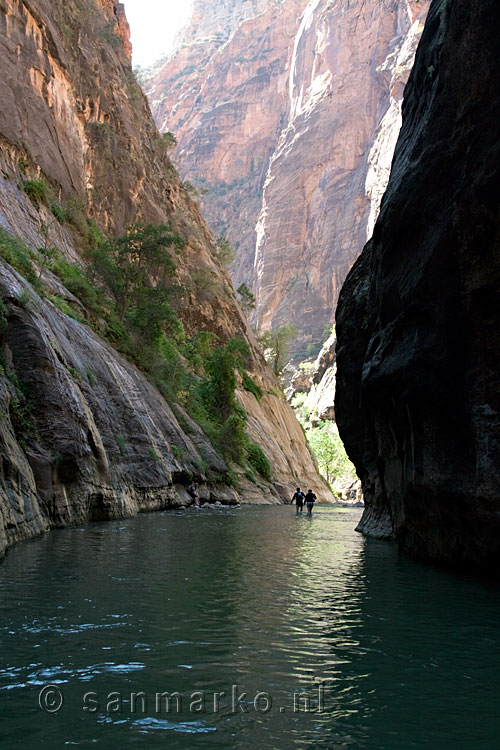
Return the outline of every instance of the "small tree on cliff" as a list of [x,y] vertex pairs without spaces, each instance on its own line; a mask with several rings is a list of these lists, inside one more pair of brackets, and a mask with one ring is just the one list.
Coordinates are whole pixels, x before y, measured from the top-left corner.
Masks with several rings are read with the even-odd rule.
[[230,266],[233,263],[235,256],[234,252],[228,240],[225,237],[221,236],[215,241],[215,252],[216,256],[221,263],[226,267]]
[[243,283],[238,287],[237,292],[240,298],[240,303],[242,307],[247,314],[253,310],[256,304],[255,297],[251,291],[247,284]]
[[102,243],[91,255],[93,261],[92,269],[101,279],[115,300],[120,323],[123,323],[128,312],[132,311],[137,319],[136,323],[146,330],[154,317],[157,328],[161,328],[162,322],[166,322],[171,315],[168,299],[174,289],[175,264],[171,255],[171,249],[179,250],[185,246],[184,240],[164,225],[149,225],[135,224],[129,228],[125,235]]
[[160,145],[161,149],[167,152],[171,150],[177,146],[177,141],[175,135],[171,131],[167,131],[160,136]]
[[297,335],[297,329],[291,326],[283,326],[276,329],[272,329],[264,333],[259,339],[265,351],[265,356],[275,375],[279,377],[288,362],[292,343],[295,339]]

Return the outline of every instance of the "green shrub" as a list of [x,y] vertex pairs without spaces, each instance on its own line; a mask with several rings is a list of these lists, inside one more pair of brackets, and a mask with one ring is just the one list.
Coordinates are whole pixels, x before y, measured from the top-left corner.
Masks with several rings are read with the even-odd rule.
[[67,210],[61,205],[55,201],[51,203],[50,209],[53,215],[57,220],[60,224],[64,224],[67,218]]
[[14,268],[35,287],[40,288],[41,284],[38,279],[36,272],[31,260],[31,255],[30,251],[22,241],[0,228],[0,254],[4,259],[8,263]]
[[86,321],[82,315],[79,310],[75,309],[65,298],[58,294],[56,295],[47,295],[47,299],[51,302],[60,310],[69,317],[81,323],[85,323]]
[[271,466],[269,460],[263,450],[256,444],[248,440],[246,448],[248,456],[248,460],[251,467],[263,477],[269,481],[272,479]]
[[161,135],[159,139],[159,150],[163,152],[167,152],[177,146],[177,141],[174,134],[170,131],[167,131]]
[[218,441],[219,448],[227,458],[239,464],[243,464],[245,457],[245,450],[247,439],[246,432],[247,416],[245,411],[240,406],[237,411],[229,416],[225,421],[221,429]]
[[3,300],[0,297],[0,333],[7,328],[8,324],[8,309]]
[[122,42],[120,37],[115,33],[116,26],[114,20],[106,22],[100,33],[102,40],[107,44],[114,49],[120,48]]
[[20,188],[30,199],[37,207],[41,203],[47,202],[50,194],[50,190],[47,182],[43,179],[39,179],[37,180],[26,180],[20,183]]
[[297,329],[291,326],[281,326],[281,327],[267,331],[258,339],[263,347],[266,359],[272,368],[275,375],[279,377],[282,373],[289,360],[291,351],[292,344],[297,336]]
[[119,434],[118,433],[115,437],[118,448],[119,448],[120,454],[122,457],[125,453],[126,449],[126,444],[123,435]]
[[68,365],[67,369],[72,376],[74,378],[81,381],[82,379],[81,373],[72,366]]
[[184,189],[189,193],[197,197],[199,194],[197,189],[194,184],[189,181],[185,180],[183,184]]
[[174,445],[171,446],[171,451],[175,458],[179,459],[180,460],[184,459],[185,453],[183,447]]
[[[144,334],[156,341],[163,326],[172,322],[172,311],[169,304],[169,297],[179,289],[172,281],[175,274],[175,265],[170,253],[170,249],[182,249],[185,245],[183,238],[172,232],[167,225],[148,225],[136,224],[128,228],[126,235],[102,243],[90,253],[93,262],[91,270],[102,282],[116,303],[119,321],[122,326],[129,311],[135,315],[137,325],[142,326]],[[150,281],[152,277],[156,279],[155,287],[151,287]]]
[[50,264],[50,270],[59,277],[66,288],[79,299],[84,306],[92,312],[100,314],[102,310],[100,302],[102,294],[95,284],[92,283],[83,269],[77,265],[69,262],[60,255]]
[[72,199],[67,204],[65,208],[66,220],[70,223],[80,236],[84,244],[89,248],[95,247],[93,239],[95,223],[87,217],[86,207],[79,199]]
[[240,299],[240,303],[244,311],[248,314],[255,308],[256,304],[255,296],[251,291],[247,284],[243,283],[238,287],[237,292]]
[[33,293],[28,287],[24,287],[21,291],[18,297],[18,301],[20,306],[31,311],[35,311],[39,309],[39,304],[37,299]]
[[234,262],[235,254],[228,240],[224,236],[220,236],[216,241],[215,246],[215,254],[218,260],[226,267],[230,266]]
[[192,273],[191,275],[191,279],[195,286],[198,295],[208,298],[212,296],[216,296],[221,290],[221,286],[215,274],[207,268],[200,268],[199,270]]
[[242,383],[244,389],[254,394],[258,401],[260,401],[263,395],[263,391],[253,380],[248,374],[247,372],[243,372]]
[[[237,371],[241,375],[244,386],[259,399],[263,392],[246,372],[244,366],[249,354],[248,345],[241,339],[235,338],[221,345],[216,335],[203,331],[189,339],[170,302],[171,296],[176,303],[183,291],[174,281],[175,269],[172,253],[184,247],[184,240],[165,226],[137,225],[130,228],[124,236],[103,242],[97,227],[90,222],[86,227],[93,236],[94,248],[89,252],[93,263],[87,269],[74,264],[57,254],[51,254],[49,267],[89,313],[90,322],[94,329],[137,365],[158,388],[165,398],[182,406],[202,429],[221,455],[244,466],[249,455],[246,431],[247,415],[236,399]],[[19,241],[0,230],[0,253],[26,277],[36,277],[28,249]],[[87,322],[79,309],[61,295],[47,295],[48,299],[66,314],[82,322]],[[260,470],[270,475],[265,458],[250,449],[252,460],[259,462]],[[194,429],[177,409],[180,425],[188,434]],[[125,440],[120,434],[115,436],[121,456],[125,454]],[[204,461],[194,462],[200,474],[207,472],[210,466]],[[184,449],[174,445],[171,454],[184,459]],[[87,367],[85,371],[89,384],[93,387],[96,379]],[[80,211],[80,206],[68,208],[68,220]],[[82,380],[82,375],[69,366],[72,376]],[[233,485],[237,478],[227,475],[224,481]]]

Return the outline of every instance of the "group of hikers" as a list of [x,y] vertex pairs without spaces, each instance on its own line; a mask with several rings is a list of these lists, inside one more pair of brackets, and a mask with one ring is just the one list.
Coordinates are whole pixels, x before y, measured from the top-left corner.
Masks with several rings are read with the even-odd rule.
[[[301,490],[299,486],[293,496],[291,503],[296,503],[296,514],[302,513],[304,505],[307,507],[307,513],[311,516],[314,504],[317,498],[310,488],[305,495]],[[194,481],[188,488],[188,493],[192,499],[195,506],[200,508],[200,501],[198,493],[198,486]]]
[[293,496],[291,503],[292,505],[295,501],[296,507],[296,514],[302,513],[304,504],[306,505],[308,515],[311,515],[314,504],[316,500],[316,496],[310,488],[305,495],[298,486],[297,489]]

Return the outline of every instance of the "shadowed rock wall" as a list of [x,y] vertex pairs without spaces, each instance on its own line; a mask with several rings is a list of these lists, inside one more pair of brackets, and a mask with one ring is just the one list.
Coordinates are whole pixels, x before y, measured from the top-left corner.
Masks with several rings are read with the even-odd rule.
[[363,481],[366,509],[360,527],[363,532],[395,536],[404,550],[423,558],[497,571],[500,554],[500,145],[500,63],[498,53],[500,6],[493,0],[433,0],[405,96],[402,124],[388,187],[372,240],[352,269],[341,292],[337,317],[338,343],[336,417],[342,437]]

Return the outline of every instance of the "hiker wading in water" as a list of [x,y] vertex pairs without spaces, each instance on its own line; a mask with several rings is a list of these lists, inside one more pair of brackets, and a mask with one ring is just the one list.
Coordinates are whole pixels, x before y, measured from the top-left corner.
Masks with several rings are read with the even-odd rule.
[[311,515],[313,506],[316,500],[316,495],[311,491],[313,490],[309,489],[305,497],[305,502],[307,509],[308,514]]
[[293,504],[295,501],[296,507],[296,513],[302,512],[303,508],[304,498],[304,494],[298,486],[297,489],[293,496],[291,503]]

